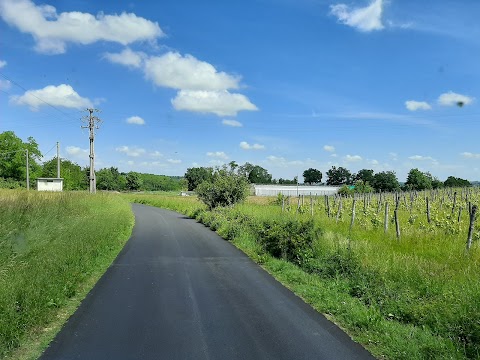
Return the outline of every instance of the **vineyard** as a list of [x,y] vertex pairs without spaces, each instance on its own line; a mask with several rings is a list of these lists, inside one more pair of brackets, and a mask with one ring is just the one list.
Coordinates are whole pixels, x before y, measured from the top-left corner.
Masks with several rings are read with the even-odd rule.
[[250,197],[245,203],[209,211],[197,199],[168,196],[134,195],[132,201],[173,209],[194,217],[243,250],[319,311],[330,316],[379,358],[396,359],[480,359],[480,226],[476,210],[480,202],[480,188],[465,188],[406,193],[358,194],[353,197],[327,196],[280,197],[276,198]]

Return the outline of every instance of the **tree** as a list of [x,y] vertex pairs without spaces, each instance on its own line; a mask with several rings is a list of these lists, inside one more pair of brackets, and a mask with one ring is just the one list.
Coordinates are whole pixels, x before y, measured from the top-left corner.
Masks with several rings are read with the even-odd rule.
[[432,178],[430,174],[421,172],[418,168],[416,168],[409,171],[405,185],[405,189],[412,190],[419,190],[432,189]]
[[188,183],[188,190],[191,191],[195,190],[202,182],[207,180],[211,180],[212,176],[212,168],[202,167],[194,167],[192,168],[188,168],[184,176]]
[[269,171],[260,166],[252,164],[248,162],[238,168],[238,174],[243,176],[247,178],[250,183],[259,184],[270,184],[272,181],[272,175],[267,172]]
[[23,142],[13,131],[7,131],[0,134],[0,177],[17,181],[25,182],[26,178],[26,151],[28,148],[29,156],[29,166],[30,180],[33,182],[40,174],[42,169],[39,163],[42,156],[37,144],[33,137],[28,137],[27,142]]
[[242,201],[247,197],[249,188],[248,180],[243,174],[235,173],[232,169],[228,170],[225,166],[223,168],[215,170],[211,179],[203,181],[197,188],[196,191],[200,200],[201,200],[211,209],[221,206],[230,206]]
[[139,174],[135,172],[129,172],[126,176],[126,188],[131,191],[134,191],[139,190],[142,185],[142,182]]
[[444,183],[445,187],[469,187],[473,185],[467,180],[459,178],[453,176],[449,176],[445,182]]
[[357,174],[354,176],[355,180],[355,182],[360,180],[366,183],[372,184],[374,177],[374,170],[368,169],[361,169],[363,170],[359,170]]
[[310,168],[303,172],[304,182],[310,184],[321,183],[322,177],[322,172],[316,169]]
[[350,184],[352,176],[352,175],[348,169],[341,167],[338,168],[338,170],[335,166],[331,166],[333,167],[329,170],[327,172],[328,179],[327,180],[327,185],[339,185]]
[[108,168],[99,169],[96,173],[96,179],[97,189],[102,190],[113,190],[120,191],[124,190],[127,186],[127,181],[126,176],[120,173],[117,168],[113,167]]
[[[86,175],[79,165],[70,161],[66,159],[60,159],[60,177],[64,179],[63,188],[65,190],[82,190],[87,189],[88,177],[87,179]],[[55,157],[48,161],[43,164],[41,175],[43,177],[48,177],[52,178],[57,177],[57,158]],[[97,174],[97,185],[98,183],[98,172]]]
[[391,192],[400,189],[400,186],[395,172],[391,171],[385,171],[387,172],[382,172],[375,174],[372,185],[376,191],[382,191]]

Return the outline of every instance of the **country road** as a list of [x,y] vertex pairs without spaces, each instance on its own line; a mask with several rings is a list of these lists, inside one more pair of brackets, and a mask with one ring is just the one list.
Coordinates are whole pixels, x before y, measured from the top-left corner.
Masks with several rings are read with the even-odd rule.
[[45,352],[40,359],[173,359],[374,359],[371,355],[333,324],[284,287],[240,251],[206,227],[180,214],[166,210],[133,204],[136,221],[132,236],[115,261],[96,285]]

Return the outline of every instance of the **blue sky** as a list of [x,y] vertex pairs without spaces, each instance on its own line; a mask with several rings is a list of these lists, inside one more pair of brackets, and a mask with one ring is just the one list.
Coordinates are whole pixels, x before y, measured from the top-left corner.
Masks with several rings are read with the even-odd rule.
[[23,139],[33,135],[47,159],[53,156],[55,142],[61,142],[61,155],[83,166],[88,163],[88,132],[81,129],[82,108],[93,107],[101,109],[99,116],[103,121],[96,137],[97,168],[114,166],[122,170],[181,176],[191,166],[214,166],[234,160],[241,164],[247,161],[264,167],[276,177],[292,178],[311,166],[325,172],[332,166],[344,166],[353,172],[366,168],[377,171],[394,170],[402,182],[411,168],[418,168],[444,180],[450,175],[475,180],[480,180],[480,20],[480,2],[475,0],[416,1],[410,0],[354,0],[350,1],[290,0],[201,1],[195,0],[131,1],[60,1],[0,0],[0,131],[12,130]]

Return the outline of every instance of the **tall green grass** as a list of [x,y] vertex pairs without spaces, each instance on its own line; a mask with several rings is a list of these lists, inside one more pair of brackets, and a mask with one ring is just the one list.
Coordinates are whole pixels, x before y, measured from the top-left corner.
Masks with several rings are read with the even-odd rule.
[[338,221],[326,216],[322,205],[317,203],[313,218],[308,207],[303,211],[282,212],[281,207],[272,203],[256,204],[249,202],[232,207],[208,211],[192,198],[164,196],[136,196],[130,200],[179,211],[196,218],[235,244],[318,310],[330,316],[378,357],[392,359],[480,359],[480,248],[477,242],[467,255],[465,251],[465,234],[447,231],[441,227],[428,230],[414,227],[404,232],[400,241],[396,240],[395,231],[386,234],[374,227],[361,225],[362,215],[354,228],[350,230],[350,221]]
[[91,280],[92,275],[105,270],[123,246],[130,235],[134,220],[129,203],[117,196],[104,194],[92,195],[84,193],[43,193],[13,190],[0,190],[0,358],[20,346],[24,345],[25,339],[36,332],[41,333],[56,317],[84,283]]

